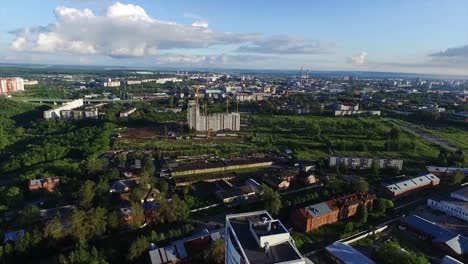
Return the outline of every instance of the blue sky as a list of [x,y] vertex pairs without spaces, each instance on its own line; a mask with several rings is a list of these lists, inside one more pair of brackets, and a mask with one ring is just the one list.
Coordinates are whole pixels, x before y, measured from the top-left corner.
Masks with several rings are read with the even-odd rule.
[[195,1],[165,0],[112,1],[104,0],[16,0],[3,2],[0,11],[0,62],[87,64],[137,66],[166,66],[283,69],[295,69],[304,66],[312,70],[366,70],[468,75],[468,0],[414,0],[410,1],[396,0],[301,1],[297,0],[279,1],[256,0],[236,1],[199,0]]

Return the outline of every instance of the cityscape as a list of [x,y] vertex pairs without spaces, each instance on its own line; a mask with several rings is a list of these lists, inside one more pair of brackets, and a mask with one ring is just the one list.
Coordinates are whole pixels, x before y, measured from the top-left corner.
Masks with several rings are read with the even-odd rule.
[[[248,11],[244,3],[211,0],[194,3],[186,1],[50,1],[17,0],[0,6],[0,151],[0,263],[46,263],[69,264],[145,263],[152,264],[200,263],[213,264],[363,264],[449,264],[468,263],[468,38],[459,32],[468,32],[468,1],[352,1],[270,2],[253,0]],[[1,15],[25,9],[25,16],[8,20]],[[392,20],[397,9],[402,21]]]

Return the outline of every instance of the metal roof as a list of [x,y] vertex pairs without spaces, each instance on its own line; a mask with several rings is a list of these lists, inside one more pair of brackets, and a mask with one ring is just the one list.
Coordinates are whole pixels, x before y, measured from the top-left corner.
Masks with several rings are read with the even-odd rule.
[[375,262],[371,260],[364,255],[360,252],[353,248],[353,247],[343,243],[339,242],[334,242],[334,243],[326,247],[326,250],[331,254],[340,260],[342,263],[347,264],[375,264]]

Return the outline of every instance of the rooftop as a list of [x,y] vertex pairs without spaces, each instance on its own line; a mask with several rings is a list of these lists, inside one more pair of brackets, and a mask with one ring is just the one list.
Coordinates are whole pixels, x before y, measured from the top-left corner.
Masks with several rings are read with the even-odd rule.
[[440,179],[431,173],[428,174],[424,175],[410,179],[409,179],[395,183],[385,186],[385,187],[393,193],[397,195],[398,194],[406,192],[410,190],[433,184],[431,183],[435,181],[439,183]]
[[409,215],[400,220],[402,223],[422,231],[423,232],[430,236],[433,240],[435,242],[444,244],[456,253],[460,255],[468,253],[468,239],[454,232],[450,231],[435,224],[417,215]]
[[340,260],[345,264],[375,264],[375,262],[371,260],[351,246],[348,245],[340,242],[334,242],[334,243],[326,247],[326,250],[331,254]]
[[451,193],[451,197],[459,199],[461,199],[468,202],[468,187],[464,187],[464,188],[458,190]]
[[[305,263],[304,260],[292,242],[287,231],[279,220],[275,220],[269,215],[267,211],[258,211],[256,212],[246,213],[234,215],[228,215],[226,218],[227,224],[227,228],[232,227],[229,237],[234,245],[234,247],[239,247],[243,254],[247,259],[246,263],[257,264],[270,264],[290,261],[290,263]],[[289,238],[280,243],[264,248],[260,247],[253,232],[261,239],[269,236],[284,235]],[[250,228],[252,223],[265,223],[264,225],[252,226],[253,233]],[[269,228],[267,223],[271,223],[271,227]]]

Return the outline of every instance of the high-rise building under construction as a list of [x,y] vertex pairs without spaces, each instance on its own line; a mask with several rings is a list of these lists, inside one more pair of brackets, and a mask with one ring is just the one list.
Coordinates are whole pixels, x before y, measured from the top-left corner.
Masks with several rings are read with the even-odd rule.
[[194,129],[197,131],[220,131],[224,130],[235,131],[240,131],[240,113],[216,113],[212,114],[202,113],[200,111],[199,105],[195,101],[191,100],[188,104],[187,116],[190,129]]

